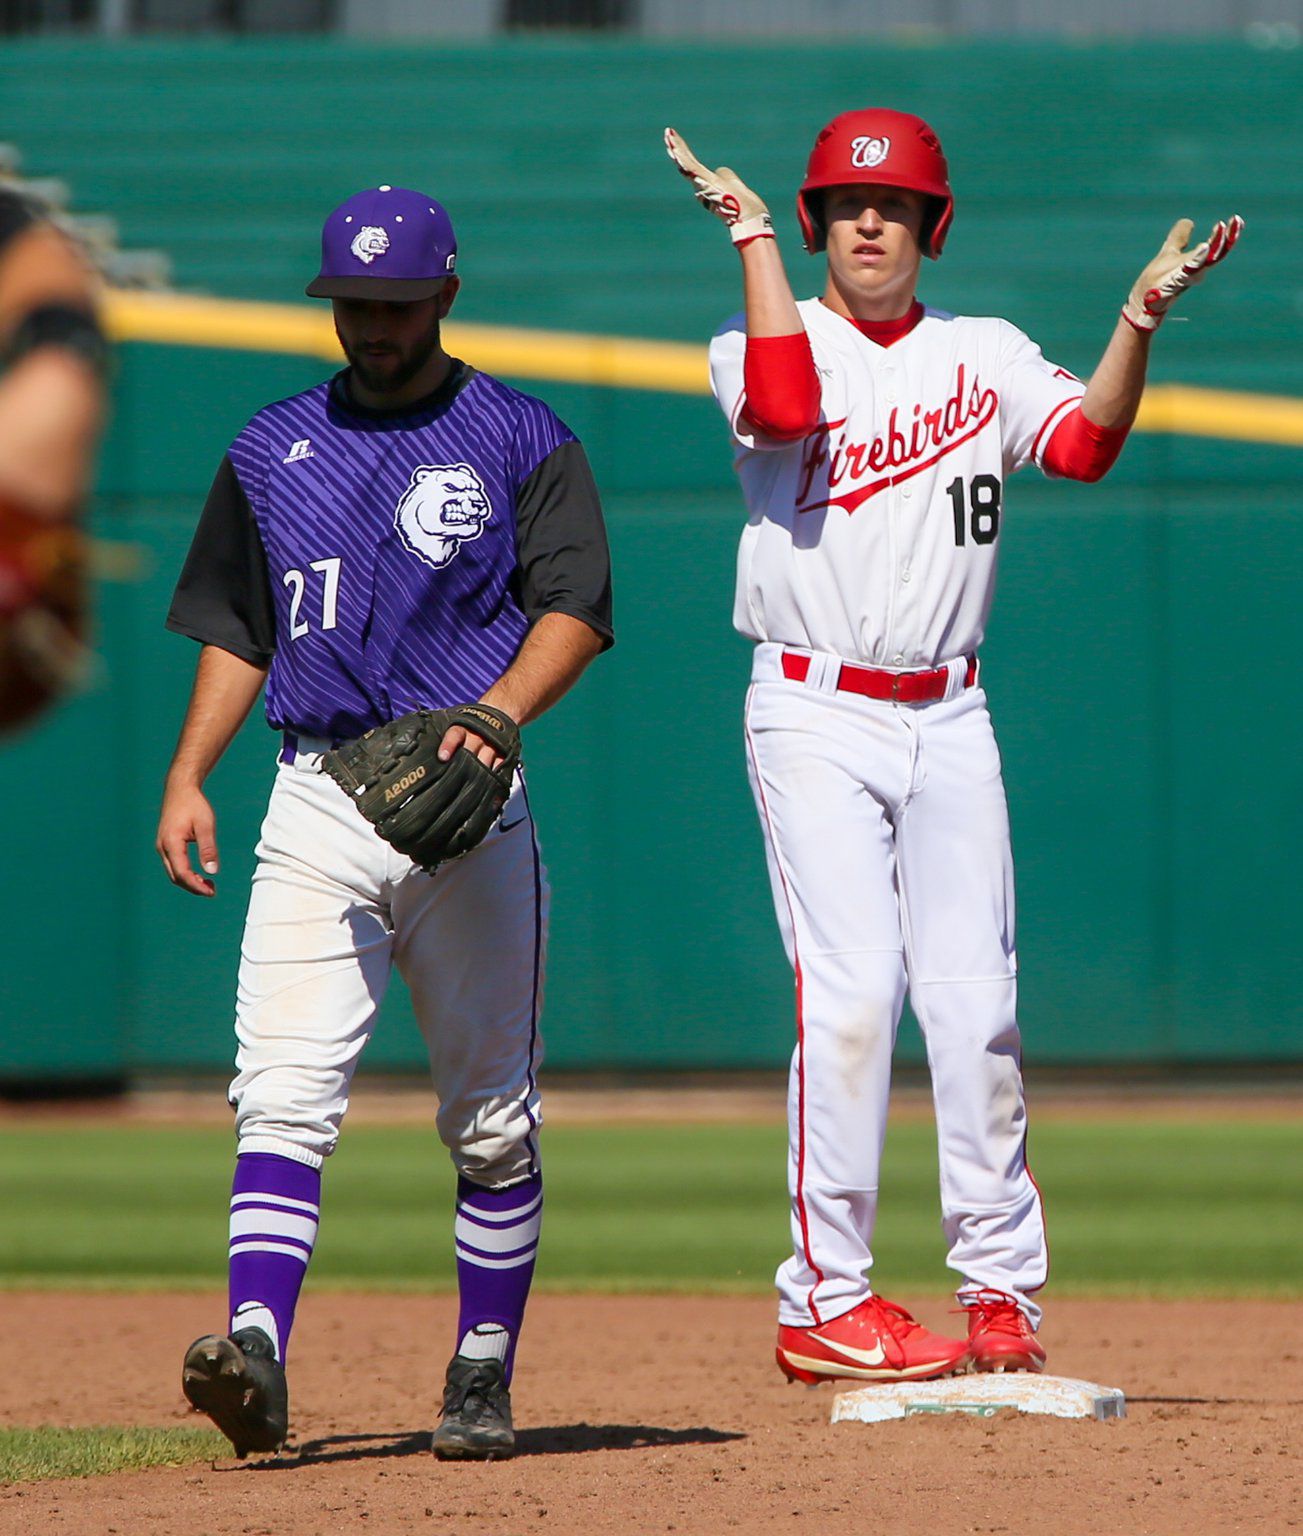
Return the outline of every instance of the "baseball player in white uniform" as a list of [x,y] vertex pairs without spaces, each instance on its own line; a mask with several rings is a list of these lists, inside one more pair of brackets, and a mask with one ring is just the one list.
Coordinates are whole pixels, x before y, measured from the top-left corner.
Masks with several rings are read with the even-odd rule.
[[[469,718],[528,723],[561,698],[612,639],[609,558],[598,495],[581,444],[549,407],[447,353],[440,328],[458,292],[456,235],[446,209],[422,192],[386,184],[351,196],[325,219],[321,270],[306,291],[329,300],[349,366],[329,380],[257,411],[222,458],[175,593],[167,625],[202,644],[192,697],[165,789],[156,845],[171,881],[196,896],[213,897],[218,866],[214,811],[202,786],[260,695],[279,742],[278,765],[259,844],[236,985],[237,1074],[229,1089],[238,1137],[230,1205],[229,1334],[204,1334],[185,1352],[182,1390],[231,1440],[237,1454],[277,1450],[289,1432],[286,1354],[321,1215],[323,1167],[337,1145],[353,1079],[395,966],[407,982],[439,1100],[437,1127],[458,1172],[453,1228],[460,1310],[433,1450],[440,1459],[499,1459],[515,1451],[509,1388],[543,1223],[539,1024],[548,927],[548,886],[522,773],[495,825],[471,849],[431,870],[398,850],[323,769],[333,750],[412,713],[479,701]],[[470,750],[489,768],[503,752],[463,724],[452,724],[438,749],[445,761]]]
[[[665,144],[701,202],[725,222],[740,253],[746,309],[720,329],[710,348],[712,387],[729,422],[748,515],[739,553],[734,624],[756,644],[745,726],[748,761],[782,937],[796,977],[797,1032],[788,1097],[793,1254],[779,1267],[778,1365],[790,1379],[920,1380],[961,1370],[1042,1370],[1037,1294],[1048,1276],[1043,1204],[1025,1158],[1026,1116],[1020,1065],[1012,860],[1000,761],[977,664],[993,592],[1009,476],[1030,463],[1053,475],[1095,481],[1114,463],[1140,403],[1151,339],[1171,302],[1232,250],[1243,222],[1233,217],[1191,250],[1183,219],[1134,285],[1096,371],[1085,385],[1004,319],[960,317],[922,305],[915,296],[923,257],[939,258],[955,208],[938,136],[912,114],[876,109],[843,113],[819,133],[796,204],[808,252],[827,252],[822,296],[795,302],[764,203],[730,169],[707,169],[671,128]],[[872,1289],[870,1271],[893,1043],[907,988],[926,1041],[938,1130],[943,1228],[968,1326],[964,1340],[935,1334]]]

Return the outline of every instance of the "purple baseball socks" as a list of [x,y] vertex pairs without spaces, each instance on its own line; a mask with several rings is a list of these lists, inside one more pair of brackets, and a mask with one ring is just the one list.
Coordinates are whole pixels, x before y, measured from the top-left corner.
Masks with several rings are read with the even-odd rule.
[[458,1182],[455,1227],[455,1245],[460,1301],[457,1354],[471,1360],[497,1360],[503,1365],[505,1381],[510,1383],[516,1346],[534,1272],[541,1223],[543,1195],[541,1174],[501,1190],[488,1190],[461,1177]]
[[252,1326],[263,1329],[271,1339],[278,1361],[284,1360],[299,1294],[317,1234],[320,1200],[321,1170],[271,1153],[247,1153],[237,1156],[230,1209],[229,1300],[232,1332]]
[[[250,1326],[262,1328],[271,1340],[278,1360],[284,1362],[298,1299],[319,1226],[321,1171],[273,1153],[245,1153],[237,1157],[230,1208],[229,1299],[232,1332]],[[460,1302],[457,1353],[467,1359],[500,1361],[508,1382],[534,1270],[544,1201],[540,1174],[504,1189],[491,1191],[462,1178],[457,1183],[455,1246]]]

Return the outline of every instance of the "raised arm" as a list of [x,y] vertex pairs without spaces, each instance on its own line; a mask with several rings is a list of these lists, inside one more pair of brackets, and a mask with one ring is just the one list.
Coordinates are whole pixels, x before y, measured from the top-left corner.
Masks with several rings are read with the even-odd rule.
[[1238,216],[1215,225],[1208,238],[1192,250],[1185,249],[1193,223],[1182,219],[1173,226],[1162,248],[1137,278],[1078,409],[1063,420],[1046,446],[1044,465],[1053,474],[1090,482],[1100,479],[1116,462],[1143,397],[1152,337],[1172,303],[1185,289],[1197,283],[1233,249],[1244,224]]
[[704,165],[672,127],[665,130],[666,151],[678,169],[692,184],[698,203],[723,221],[741,257],[748,337],[787,336],[803,329],[774,233],[771,216],[763,200],[726,166],[713,170]]
[[[214,876],[219,868],[214,812],[201,787],[234,737],[259,696],[267,671],[213,645],[205,645],[200,654],[189,705],[166,781],[155,846],[170,880],[186,891],[211,898],[215,893]],[[195,844],[203,875],[193,870],[187,848]]]
[[1193,224],[1188,218],[1176,222],[1159,252],[1137,278],[1099,364],[1089,382],[1081,408],[1085,418],[1105,429],[1128,427],[1134,419],[1143,393],[1151,339],[1176,297],[1199,282],[1231,252],[1243,228],[1243,220],[1238,216],[1216,223],[1208,238],[1191,250],[1186,249]]
[[768,435],[783,439],[803,437],[818,421],[819,385],[809,342],[792,292],[765,202],[726,166],[713,170],[704,165],[672,127],[664,130],[667,154],[692,185],[699,203],[725,223],[741,259],[747,342],[745,360],[746,420]]

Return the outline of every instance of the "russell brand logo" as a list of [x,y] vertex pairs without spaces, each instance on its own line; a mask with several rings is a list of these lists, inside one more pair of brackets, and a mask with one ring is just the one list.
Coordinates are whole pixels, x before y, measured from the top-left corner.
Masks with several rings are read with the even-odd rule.
[[999,398],[993,389],[984,388],[976,375],[968,382],[963,364],[958,365],[953,391],[939,408],[926,410],[919,404],[902,424],[899,408],[892,408],[885,431],[868,442],[855,442],[845,433],[846,418],[821,424],[804,442],[795,509],[800,513],[836,506],[850,513],[884,488],[928,469],[955,448],[981,431],[995,416]]

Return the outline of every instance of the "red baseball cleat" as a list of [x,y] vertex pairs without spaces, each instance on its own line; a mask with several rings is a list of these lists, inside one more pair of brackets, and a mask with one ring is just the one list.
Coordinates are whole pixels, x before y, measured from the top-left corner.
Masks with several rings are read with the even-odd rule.
[[969,1349],[963,1342],[927,1331],[902,1307],[872,1295],[846,1314],[813,1328],[779,1326],[776,1359],[781,1370],[790,1379],[812,1384],[824,1379],[849,1378],[875,1382],[930,1379],[955,1373],[964,1365]]
[[972,1298],[962,1298],[968,1315],[968,1347],[971,1370],[977,1372],[1042,1371],[1047,1353],[1037,1340],[1026,1315],[1013,1297],[1003,1292],[983,1289]]

